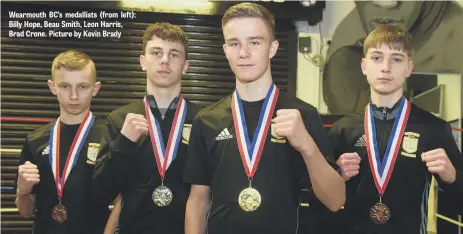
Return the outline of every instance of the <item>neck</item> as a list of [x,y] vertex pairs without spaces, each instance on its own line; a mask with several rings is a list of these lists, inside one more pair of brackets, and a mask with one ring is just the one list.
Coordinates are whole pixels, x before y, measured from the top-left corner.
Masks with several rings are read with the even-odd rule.
[[172,86],[168,87],[160,87],[156,86],[150,82],[148,80],[147,88],[147,92],[149,95],[153,95],[156,101],[158,108],[168,108],[171,103],[175,97],[179,96],[180,94],[181,89],[180,82]]
[[272,83],[272,78],[270,74],[263,74],[265,75],[256,80],[252,82],[248,83],[244,83],[242,82],[238,79],[236,79],[236,88],[242,100],[250,102],[257,101],[261,100],[265,98],[270,87]]
[[61,110],[60,117],[60,121],[64,123],[64,124],[71,125],[80,124],[84,119],[87,114],[90,110],[88,108],[87,110],[77,115],[70,114],[66,112],[63,110]]
[[398,89],[396,92],[389,94],[385,95],[377,93],[377,92],[372,89],[371,90],[371,98],[372,104],[376,105],[378,107],[383,107],[392,108],[400,99],[403,96],[402,89]]

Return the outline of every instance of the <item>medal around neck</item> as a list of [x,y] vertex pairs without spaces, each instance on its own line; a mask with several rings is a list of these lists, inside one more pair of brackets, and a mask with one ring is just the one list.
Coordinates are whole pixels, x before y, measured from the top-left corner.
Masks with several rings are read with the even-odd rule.
[[261,194],[256,189],[251,186],[251,182],[256,172],[263,150],[267,137],[271,121],[279,94],[279,90],[274,83],[272,84],[268,91],[262,107],[258,123],[251,143],[247,131],[247,126],[240,97],[237,90],[233,93],[231,104],[237,142],[240,154],[246,174],[249,180],[249,187],[242,190],[238,197],[238,205],[245,211],[254,211],[258,209],[261,204],[262,200]]
[[381,202],[379,202],[375,204],[370,208],[370,217],[374,223],[375,222],[377,224],[383,224],[387,223],[390,219],[391,218],[391,214],[390,210],[386,205]]
[[173,194],[171,190],[167,187],[163,185],[161,185],[154,190],[152,194],[152,199],[155,204],[161,207],[169,205],[172,201],[173,197]]
[[83,121],[82,121],[71,145],[63,171],[62,176],[60,176],[60,130],[61,126],[60,117],[56,120],[50,130],[49,145],[49,161],[55,181],[59,202],[52,210],[52,219],[61,224],[66,221],[68,212],[65,206],[61,204],[61,199],[63,196],[63,192],[65,184],[71,171],[75,166],[78,160],[78,157],[92,126],[94,121],[94,117],[92,113],[88,112]]
[[61,204],[61,202],[55,206],[52,210],[52,216],[53,220],[54,220],[58,223],[64,223],[67,219],[67,211],[66,207]]
[[164,178],[167,170],[176,156],[176,155],[180,140],[182,137],[182,131],[187,110],[187,105],[185,100],[180,96],[169,135],[167,146],[164,146],[164,141],[162,136],[161,127],[151,111],[148,101],[146,97],[143,99],[145,107],[146,117],[153,150],[158,170],[162,182],[163,183],[152,192],[152,199],[155,204],[162,207],[170,204],[173,199],[173,191],[163,184]]
[[262,199],[260,193],[255,189],[251,187],[251,183],[250,181],[250,186],[247,188],[242,190],[239,195],[238,200],[238,202],[241,208],[245,211],[254,211],[258,209],[261,203]]
[[380,157],[376,137],[376,133],[375,122],[372,109],[370,104],[367,105],[365,110],[364,127],[366,139],[366,145],[370,167],[377,190],[379,194],[379,202],[374,204],[370,209],[370,217],[373,222],[379,224],[387,223],[391,217],[391,210],[381,201],[391,177],[407,123],[410,112],[410,104],[405,97],[401,97],[398,115],[395,119],[392,131],[388,141],[388,143],[382,163]]

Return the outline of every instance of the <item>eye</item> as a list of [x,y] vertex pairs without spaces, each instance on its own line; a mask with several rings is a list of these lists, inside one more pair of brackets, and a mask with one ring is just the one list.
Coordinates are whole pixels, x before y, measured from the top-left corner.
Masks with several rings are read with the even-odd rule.
[[403,59],[401,58],[393,58],[393,61],[397,63],[399,63],[403,62]]
[[382,57],[378,56],[373,56],[372,55],[371,60],[376,61],[381,61],[382,59]]
[[177,58],[179,57],[179,55],[174,53],[170,55],[172,56],[170,57]]
[[162,56],[162,52],[158,51],[153,51],[152,53],[153,55],[158,57]]
[[236,42],[231,42],[229,45],[233,47],[239,46],[238,45],[238,43]]
[[260,42],[258,41],[251,41],[251,45],[256,45],[254,46],[259,45],[260,45]]

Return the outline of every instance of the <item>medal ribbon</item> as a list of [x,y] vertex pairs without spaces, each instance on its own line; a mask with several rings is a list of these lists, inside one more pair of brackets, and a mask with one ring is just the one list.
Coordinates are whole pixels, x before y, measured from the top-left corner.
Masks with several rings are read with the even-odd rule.
[[94,115],[89,111],[80,125],[78,130],[75,136],[69,151],[67,159],[64,167],[63,174],[60,178],[60,127],[61,125],[59,117],[51,127],[51,133],[49,139],[49,160],[55,180],[55,184],[57,189],[58,197],[61,198],[63,193],[65,182],[66,182],[71,170],[73,169],[76,164],[81,150],[86,138],[89,133],[94,121]]
[[164,145],[161,129],[159,122],[155,119],[153,114],[150,109],[148,101],[146,97],[143,99],[145,107],[146,119],[147,119],[152,146],[154,152],[158,170],[161,178],[163,179],[167,170],[176,156],[177,151],[180,140],[182,135],[181,134],[183,127],[187,110],[187,105],[185,100],[180,96],[179,100],[170,132],[169,137],[167,144],[167,149]]
[[236,89],[232,96],[232,111],[237,142],[243,164],[248,178],[252,178],[254,175],[258,166],[263,150],[267,134],[275,108],[279,93],[278,87],[274,84],[272,84],[268,91],[262,107],[257,127],[254,134],[252,143],[250,145],[249,136],[247,130],[247,126],[240,97]]
[[395,163],[406,126],[410,112],[410,102],[403,97],[400,102],[399,112],[394,122],[393,128],[390,135],[384,157],[381,163],[378,149],[376,135],[375,123],[372,109],[370,104],[367,105],[365,111],[364,127],[366,138],[366,146],[371,170],[376,187],[380,195],[383,195],[389,182]]

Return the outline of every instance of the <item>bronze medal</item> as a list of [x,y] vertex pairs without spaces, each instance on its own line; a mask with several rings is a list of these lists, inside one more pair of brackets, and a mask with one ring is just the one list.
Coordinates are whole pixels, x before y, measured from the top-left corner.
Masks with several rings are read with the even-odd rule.
[[238,202],[241,208],[245,211],[253,211],[257,210],[261,203],[261,196],[259,192],[255,189],[251,187],[248,187],[240,192],[238,199]]
[[375,204],[370,208],[370,217],[374,223],[375,222],[377,224],[383,224],[387,223],[390,219],[391,217],[391,213],[389,208],[384,204],[380,202],[379,202]]
[[152,199],[155,204],[161,207],[166,206],[170,204],[173,198],[173,194],[171,190],[167,187],[163,185],[161,185],[154,190],[152,194]]
[[52,217],[56,222],[60,223],[60,224],[65,222],[67,218],[67,209],[60,203],[59,202],[52,210]]

